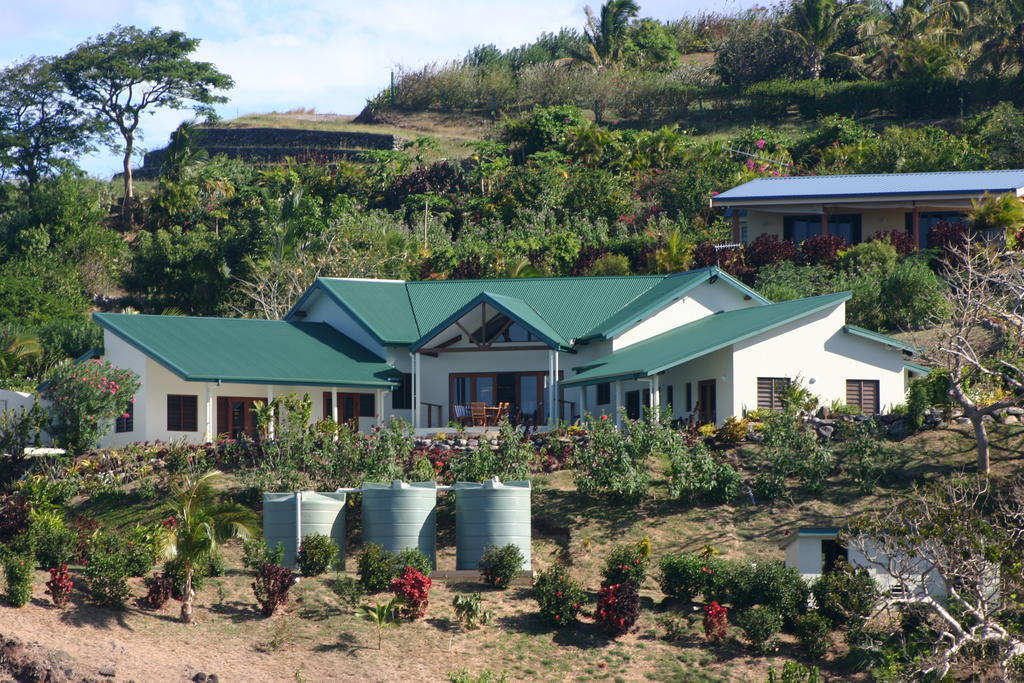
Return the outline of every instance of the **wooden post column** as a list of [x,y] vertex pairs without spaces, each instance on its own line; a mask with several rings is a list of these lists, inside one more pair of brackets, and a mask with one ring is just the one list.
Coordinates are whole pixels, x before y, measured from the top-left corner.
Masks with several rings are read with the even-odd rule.
[[919,207],[915,205],[912,210],[912,237],[914,249],[917,250],[920,248],[920,211]]
[[741,239],[740,219],[739,210],[734,208],[732,210],[732,242],[736,244],[740,243]]

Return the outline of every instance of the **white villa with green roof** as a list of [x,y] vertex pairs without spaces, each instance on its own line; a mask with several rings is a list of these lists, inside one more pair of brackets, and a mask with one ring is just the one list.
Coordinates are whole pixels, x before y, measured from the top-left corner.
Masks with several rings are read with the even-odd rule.
[[644,407],[671,407],[672,418],[716,423],[754,408],[777,408],[784,383],[800,376],[821,399],[856,404],[871,414],[903,401],[909,375],[923,370],[909,361],[915,348],[898,340],[845,323],[846,292],[773,304],[715,267],[668,275],[419,281],[319,278],[281,321],[118,314],[95,314],[104,331],[104,359],[139,373],[142,385],[129,417],[120,419],[104,445],[157,440],[203,441],[255,431],[254,404],[288,393],[308,394],[313,401],[313,420],[336,419],[366,430],[396,416],[424,431],[469,417],[470,404],[507,405],[511,420],[536,427],[598,414],[638,416]]

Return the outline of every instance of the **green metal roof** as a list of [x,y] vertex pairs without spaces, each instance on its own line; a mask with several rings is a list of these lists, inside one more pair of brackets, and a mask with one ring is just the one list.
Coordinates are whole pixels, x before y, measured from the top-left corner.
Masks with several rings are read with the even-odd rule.
[[395,369],[365,348],[324,323],[302,323],[266,320],[96,313],[93,317],[103,327],[135,347],[187,381],[219,381],[240,383],[388,388],[394,385]]
[[918,374],[927,375],[931,374],[931,369],[921,365],[906,361],[903,364],[904,368],[910,371]]
[[741,341],[803,317],[836,305],[850,298],[850,292],[838,293],[731,311],[710,315],[651,338],[626,347],[595,361],[582,372],[561,382],[562,386],[584,385],[649,376]]
[[715,266],[691,271],[669,275],[635,299],[628,305],[612,315],[586,334],[584,338],[593,338],[610,339],[679,298],[698,285],[710,280],[717,275],[720,281],[739,290],[751,298],[763,304],[771,302]]
[[467,313],[483,303],[487,303],[521,324],[552,347],[562,350],[569,350],[572,344],[565,339],[534,309],[521,299],[495,294],[491,292],[482,292],[423,335],[417,342],[410,347],[410,351],[417,351]]
[[920,351],[919,347],[895,338],[851,324],[846,324],[843,330],[848,333],[906,351],[912,354],[916,353]]
[[663,306],[693,287],[718,275],[723,282],[762,302],[766,301],[754,292],[718,269],[713,267],[671,275],[652,275],[596,277],[521,278],[509,279],[401,281],[319,278],[294,307],[285,319],[293,320],[315,291],[322,291],[366,329],[377,341],[384,345],[411,346],[483,293],[519,300],[549,326],[553,337],[566,341],[611,336]]

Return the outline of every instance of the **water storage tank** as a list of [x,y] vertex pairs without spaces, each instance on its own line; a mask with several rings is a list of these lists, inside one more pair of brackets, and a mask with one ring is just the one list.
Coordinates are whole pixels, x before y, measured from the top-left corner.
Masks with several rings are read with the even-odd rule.
[[432,566],[436,566],[436,511],[437,495],[435,482],[423,482],[407,483],[395,480],[391,485],[367,482],[362,484],[362,506],[363,538],[365,542],[377,544],[392,552],[413,548],[417,548],[429,558]]
[[456,499],[456,518],[457,570],[475,570],[486,547],[491,545],[500,547],[512,543],[518,545],[524,556],[523,570],[529,570],[531,566],[531,486],[529,481],[501,482],[496,478],[483,484],[459,482],[455,485]]
[[280,541],[284,547],[284,565],[294,567],[299,537],[319,533],[331,537],[339,549],[339,563],[344,561],[346,535],[345,524],[345,513],[346,493],[299,492],[295,493],[263,493],[263,536],[272,550]]

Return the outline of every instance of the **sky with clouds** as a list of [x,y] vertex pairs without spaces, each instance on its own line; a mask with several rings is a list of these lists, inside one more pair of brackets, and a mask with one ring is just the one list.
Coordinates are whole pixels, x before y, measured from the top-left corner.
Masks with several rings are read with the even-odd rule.
[[[531,41],[542,32],[556,32],[563,26],[582,28],[584,3],[564,0],[383,0],[356,2],[349,0],[47,0],[0,0],[0,67],[29,57],[63,54],[87,38],[109,31],[116,24],[180,30],[202,41],[193,58],[212,62],[236,81],[228,103],[219,107],[220,116],[228,118],[247,113],[313,108],[322,113],[354,114],[388,83],[390,71],[399,65],[416,68],[430,62],[461,58],[474,45],[492,43],[505,50]],[[703,11],[734,11],[757,3],[748,0],[641,0],[641,15],[665,20]],[[162,147],[174,126],[188,117],[188,112],[159,112],[143,122],[143,148]],[[100,152],[81,164],[94,175],[108,176],[119,169],[116,156]]]

